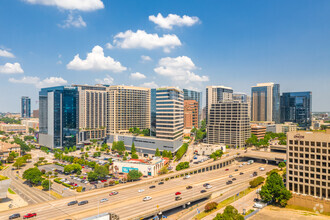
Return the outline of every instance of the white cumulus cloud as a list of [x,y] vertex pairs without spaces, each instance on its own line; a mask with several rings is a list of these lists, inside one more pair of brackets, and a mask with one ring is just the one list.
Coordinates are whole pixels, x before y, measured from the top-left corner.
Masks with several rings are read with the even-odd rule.
[[79,57],[78,53],[71,62],[67,64],[67,68],[69,69],[76,70],[92,70],[101,71],[105,70],[115,72],[121,72],[126,70],[127,68],[123,66],[122,66],[120,62],[116,61],[111,57],[109,56],[105,57],[104,55],[103,48],[97,45],[93,48],[91,53],[88,53],[86,58],[87,59],[83,60]]
[[39,4],[49,6],[55,6],[62,9],[69,10],[91,11],[93,11],[104,8],[104,3],[100,0],[24,0],[27,2],[33,4]]
[[142,55],[141,54],[141,59],[143,62],[152,61],[151,57],[150,56]]
[[154,88],[158,88],[158,85],[153,81],[151,82],[146,82],[140,85],[141,87]]
[[7,63],[4,65],[0,65],[0,73],[8,74],[23,73],[24,73],[23,69],[22,69],[20,64],[16,62],[17,63]]
[[9,82],[14,83],[25,84],[29,84],[33,85],[38,88],[50,87],[64,85],[68,82],[61,77],[49,77],[42,80],[38,77],[26,76],[27,77],[23,77],[20,79],[11,78],[10,77]]
[[173,34],[166,34],[162,36],[160,36],[157,34],[149,34],[147,33],[143,30],[138,30],[134,32],[130,30],[125,31],[127,32],[121,32],[116,35],[115,35],[113,43],[114,46],[125,49],[140,48],[147,49],[149,50],[159,48],[163,48],[165,52],[168,52],[178,46],[181,46],[181,42],[177,36]]
[[68,18],[64,21],[64,24],[59,24],[59,27],[64,28],[68,28],[73,27],[77,28],[86,27],[86,24],[82,17],[79,15],[75,15],[75,14],[71,12],[68,14]]
[[113,49],[114,48],[112,44],[110,43],[106,43],[106,45],[105,45],[107,49]]
[[145,75],[139,72],[135,72],[137,73],[131,73],[130,78],[132,79],[141,80],[139,79],[144,79],[147,77]]
[[179,15],[174,14],[170,14],[166,17],[163,17],[161,13],[157,13],[159,14],[157,16],[151,15],[149,16],[149,20],[156,24],[160,27],[164,29],[172,29],[174,25],[175,26],[191,26],[199,22],[200,21],[199,18],[194,16],[192,17],[185,15],[184,14],[181,18]]
[[95,79],[95,81],[99,84],[104,84],[109,85],[113,84],[114,80],[110,75],[105,75],[107,76],[103,79]]
[[173,58],[169,57],[163,58],[159,60],[158,67],[157,67],[153,70],[160,75],[168,77],[173,81],[178,82],[188,83],[191,82],[204,82],[209,81],[209,80],[208,76],[200,76],[194,73],[193,70],[197,68],[196,67],[192,60],[189,57],[185,56],[178,56],[180,57]]
[[15,58],[14,54],[6,50],[4,50],[0,49],[0,57]]

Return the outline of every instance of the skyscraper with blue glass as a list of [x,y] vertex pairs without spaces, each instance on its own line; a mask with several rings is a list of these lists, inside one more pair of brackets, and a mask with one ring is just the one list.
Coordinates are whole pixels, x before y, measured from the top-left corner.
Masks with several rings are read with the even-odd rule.
[[29,97],[25,96],[24,96],[22,97],[21,98],[21,117],[24,118],[30,118],[31,116],[31,99]]
[[312,114],[312,92],[308,91],[306,92],[287,92],[282,94],[281,99],[281,122],[291,122],[298,123],[299,127],[302,127],[307,128],[311,126]]
[[201,116],[202,112],[202,92],[195,91],[186,89],[183,89],[184,95],[184,100],[193,100],[197,101],[198,105],[198,123],[200,127]]
[[59,86],[57,87],[43,88],[39,93],[39,144],[50,148],[71,147],[76,145],[77,135],[79,128],[78,112],[79,107],[78,106],[79,102],[78,91],[76,87]]

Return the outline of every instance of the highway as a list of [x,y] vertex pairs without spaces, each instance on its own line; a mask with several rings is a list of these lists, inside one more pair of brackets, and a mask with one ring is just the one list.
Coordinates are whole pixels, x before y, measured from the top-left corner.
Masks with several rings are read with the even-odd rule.
[[[114,196],[109,196],[109,192],[119,187],[112,187],[106,188],[101,191],[97,190],[80,194],[74,197],[68,197],[57,200],[50,201],[2,212],[0,214],[0,219],[8,219],[8,216],[14,213],[19,213],[23,215],[30,212],[37,212],[37,219],[78,219],[95,215],[99,213],[110,212],[118,214],[121,219],[130,219],[141,215],[145,212],[156,212],[158,204],[160,210],[180,202],[191,201],[195,198],[201,195],[200,190],[204,188],[202,184],[206,182],[214,186],[206,191],[205,196],[209,195],[213,192],[218,191],[225,187],[229,187],[225,183],[231,173],[237,179],[231,186],[252,180],[250,176],[255,170],[262,175],[267,171],[274,168],[274,166],[262,164],[245,165],[236,172],[234,170],[238,168],[238,165],[229,166],[216,170],[198,174],[192,175],[190,179],[184,180],[181,178],[174,179],[167,181],[162,185],[158,185],[153,189],[149,189],[150,184],[128,187],[118,190],[119,194]],[[79,201],[88,200],[88,204],[81,206],[67,206],[67,203],[76,199]],[[183,200],[179,201],[174,201],[176,191],[181,191]],[[146,196],[151,196],[152,200],[144,202],[141,200]],[[110,201],[102,203],[98,202],[105,197]],[[262,166],[267,170],[262,172],[257,169]],[[192,189],[186,190],[187,185],[193,186]],[[146,189],[141,193],[137,193],[138,189]],[[240,172],[244,172],[244,175],[239,175]],[[224,170],[229,168],[229,172]]]

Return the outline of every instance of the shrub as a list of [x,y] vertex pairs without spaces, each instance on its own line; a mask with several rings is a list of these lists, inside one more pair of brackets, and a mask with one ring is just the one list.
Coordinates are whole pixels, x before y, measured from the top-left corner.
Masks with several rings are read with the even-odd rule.
[[209,202],[211,203],[207,203],[205,206],[205,212],[209,212],[215,209],[216,209],[218,204],[215,202]]
[[251,188],[254,188],[258,186],[264,182],[265,178],[260,176],[256,178],[251,181],[250,180],[250,184],[249,182]]
[[182,159],[181,158],[186,152],[188,148],[188,144],[186,143],[184,143],[179,149],[176,153],[176,160]]
[[78,192],[82,192],[82,186],[80,186],[75,190]]
[[176,167],[176,169],[177,171],[189,168],[189,162],[180,162]]

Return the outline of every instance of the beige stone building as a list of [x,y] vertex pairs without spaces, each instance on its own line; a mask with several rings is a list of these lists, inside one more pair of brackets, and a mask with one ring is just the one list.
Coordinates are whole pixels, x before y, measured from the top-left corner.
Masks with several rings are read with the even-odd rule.
[[129,86],[117,85],[119,86],[111,86],[107,88],[107,134],[122,133],[128,133],[129,129],[133,127],[137,127],[141,130],[149,128],[150,130],[150,89],[148,88]]
[[257,136],[258,139],[263,139],[266,133],[266,126],[264,126],[256,124],[251,124],[251,133]]
[[7,133],[13,132],[16,133],[25,133],[29,130],[28,129],[26,125],[18,124],[0,124],[0,131],[3,131]]
[[3,142],[0,141],[0,160],[2,161],[6,160],[11,152],[14,152],[18,154],[18,156],[21,156],[21,152],[20,145],[16,144],[14,144]]
[[304,131],[289,132],[287,135],[287,142],[288,146],[287,155],[287,188],[295,194],[295,200],[298,205],[300,203],[296,195],[310,196],[324,200],[330,200],[330,129],[325,132],[310,132]]
[[276,124],[268,125],[266,130],[267,132],[280,133],[285,133],[290,132],[297,131],[297,124],[290,122],[286,122],[283,124]]

